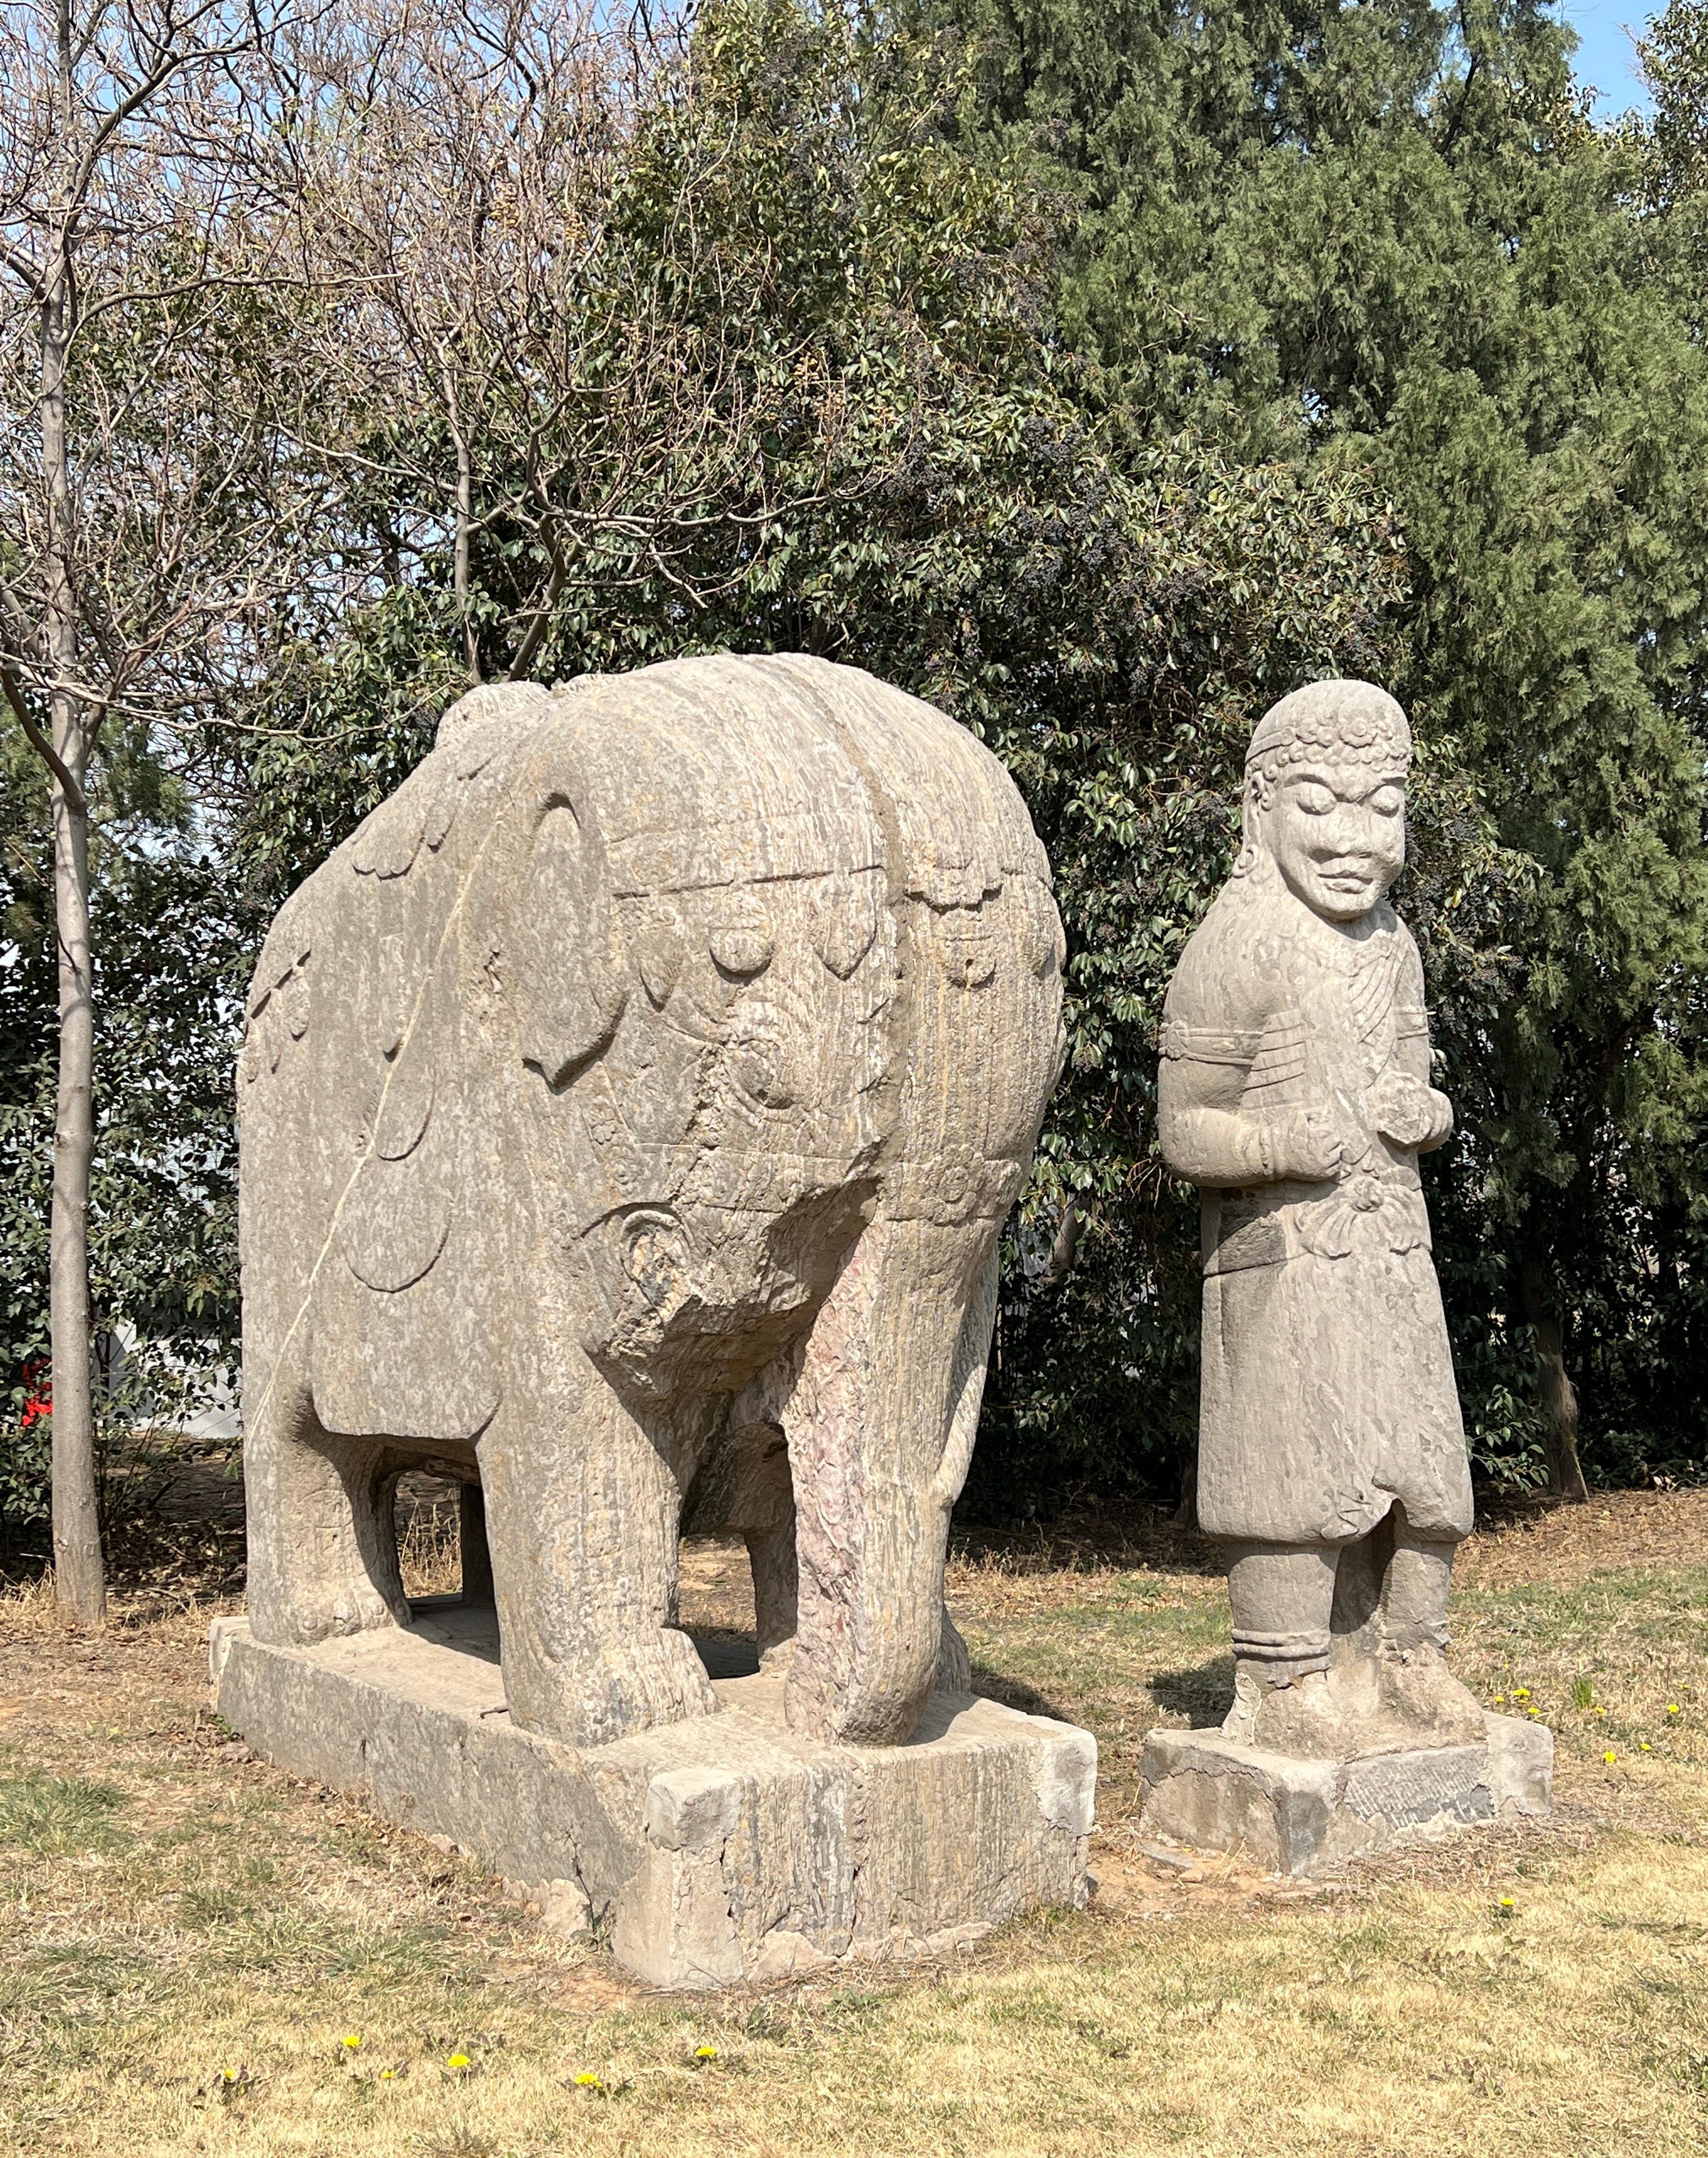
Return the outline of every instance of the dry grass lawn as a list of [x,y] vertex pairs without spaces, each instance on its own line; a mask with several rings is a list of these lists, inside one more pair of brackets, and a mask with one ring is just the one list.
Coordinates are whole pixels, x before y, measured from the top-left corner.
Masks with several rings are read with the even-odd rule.
[[[0,2117],[17,2151],[378,2158],[861,2153],[1274,2158],[1623,2157],[1708,2149],[1708,1492],[1634,1495],[1499,1523],[1469,1547],[1458,1597],[1459,1668],[1486,1699],[1538,1710],[1560,1737],[1557,1817],[1432,1846],[1304,1893],[1215,1864],[1184,1877],[1146,1858],[1135,1830],[1135,1777],[1145,1729],[1215,1713],[1229,1682],[1220,1586],[1202,1548],[1155,1522],[1104,1536],[983,1550],[957,1562],[951,1597],[988,1691],[1090,1723],[1103,1748],[1097,1897],[1087,1912],[1037,1913],[945,1965],[713,1999],[653,1995],[625,1979],[601,1944],[546,1937],[471,1866],[249,1758],[205,1707],[203,1643],[212,1602],[139,1593],[99,1640],[59,1631],[41,1596],[18,1592],[0,1610]],[[713,1546],[692,1553],[685,1593],[695,1623],[740,1629],[749,1615],[735,1557]],[[414,1553],[424,1588],[436,1557],[426,1537]]]

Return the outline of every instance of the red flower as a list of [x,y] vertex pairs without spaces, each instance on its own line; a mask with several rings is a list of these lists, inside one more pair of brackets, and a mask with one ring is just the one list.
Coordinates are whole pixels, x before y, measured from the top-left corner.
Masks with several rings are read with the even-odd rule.
[[24,1366],[23,1382],[28,1391],[21,1417],[21,1429],[26,1431],[39,1419],[50,1417],[52,1411],[52,1394],[50,1366],[44,1360]]

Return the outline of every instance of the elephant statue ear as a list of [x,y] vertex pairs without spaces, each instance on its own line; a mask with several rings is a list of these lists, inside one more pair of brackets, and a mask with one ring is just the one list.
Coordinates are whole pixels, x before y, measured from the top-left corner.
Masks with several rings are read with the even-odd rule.
[[610,1044],[627,1005],[632,972],[622,942],[606,849],[588,787],[560,773],[538,792],[524,869],[516,890],[514,929],[520,1051],[524,1062],[538,1069],[550,1087],[560,1087]]

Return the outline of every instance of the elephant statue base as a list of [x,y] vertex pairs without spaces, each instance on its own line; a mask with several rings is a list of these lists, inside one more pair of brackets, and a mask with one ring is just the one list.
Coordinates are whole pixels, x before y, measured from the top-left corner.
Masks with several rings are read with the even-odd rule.
[[493,1609],[434,1598],[405,1629],[372,1629],[301,1649],[258,1643],[245,1618],[214,1620],[212,1660],[217,1711],[266,1758],[294,1773],[364,1799],[389,1820],[451,1842],[488,1866],[553,1928],[607,1932],[617,1960],[642,1981],[665,1989],[703,1989],[825,1974],[846,1963],[940,1954],[1029,1908],[1083,1905],[1096,1773],[1096,1744],[1087,1732],[966,1694],[935,1694],[908,1743],[861,1748],[813,1740],[785,1722],[780,1673],[720,1676],[715,1643],[699,1642],[718,1710],[583,1751],[565,1748],[519,1728],[506,1710]]

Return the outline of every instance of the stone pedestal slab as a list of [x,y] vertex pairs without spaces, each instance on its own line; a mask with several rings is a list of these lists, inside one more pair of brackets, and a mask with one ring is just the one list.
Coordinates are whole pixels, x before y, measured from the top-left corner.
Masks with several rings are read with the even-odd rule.
[[802,1738],[783,1723],[781,1675],[720,1675],[715,1644],[704,1644],[720,1711],[593,1748],[574,1751],[515,1727],[506,1708],[493,1613],[456,1606],[419,1615],[410,1629],[381,1629],[302,1649],[258,1644],[243,1618],[215,1620],[211,1654],[216,1709],[261,1754],[286,1769],[364,1799],[388,1819],[450,1840],[486,1863],[552,1924],[570,1930],[607,1921],[617,1959],[638,1977],[662,1987],[699,1988],[812,1974],[846,1960],[937,1953],[1029,1908],[1083,1903],[1096,1776],[1096,1743],[1086,1731],[969,1696],[934,1696],[916,1738],[902,1746],[856,1749]]
[[1216,1729],[1153,1732],[1147,1741],[1142,1764],[1143,1829],[1199,1850],[1245,1852],[1256,1865],[1282,1874],[1310,1877],[1345,1860],[1505,1816],[1544,1815],[1551,1809],[1553,1735],[1543,1726],[1489,1714],[1484,1742],[1373,1754],[1348,1761],[1304,1759],[1240,1745]]

